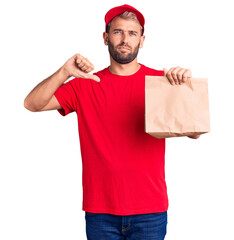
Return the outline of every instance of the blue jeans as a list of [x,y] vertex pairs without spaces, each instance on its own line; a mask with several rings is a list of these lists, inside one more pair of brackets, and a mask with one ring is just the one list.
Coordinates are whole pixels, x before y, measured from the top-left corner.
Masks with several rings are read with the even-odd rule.
[[88,240],[164,240],[166,234],[167,222],[167,210],[166,212],[158,213],[142,214],[122,216],[103,213],[93,213],[85,212],[86,228],[86,235]]

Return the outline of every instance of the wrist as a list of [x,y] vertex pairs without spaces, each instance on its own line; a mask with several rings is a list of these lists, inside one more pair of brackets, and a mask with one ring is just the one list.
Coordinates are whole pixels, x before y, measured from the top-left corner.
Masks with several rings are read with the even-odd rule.
[[59,69],[61,75],[62,75],[63,78],[66,78],[66,80],[71,77],[71,76],[64,65]]

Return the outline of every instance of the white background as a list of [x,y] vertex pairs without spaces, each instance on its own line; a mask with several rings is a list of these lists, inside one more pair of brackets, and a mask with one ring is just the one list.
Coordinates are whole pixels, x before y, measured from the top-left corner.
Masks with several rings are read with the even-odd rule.
[[23,240],[61,240],[86,239],[84,213],[82,209],[82,170],[76,113],[63,117],[56,111],[32,113],[24,108],[23,103],[25,97],[38,83],[49,76],[64,64],[66,60],[78,52],[88,58],[95,66],[94,72],[109,66],[109,55],[107,47],[103,43],[102,34],[104,30],[104,15],[110,8],[127,3],[140,10],[146,18],[145,32],[146,38],[144,46],[139,52],[138,61],[148,66],[159,70],[178,66],[191,69],[193,77],[208,78],[211,124],[211,132],[195,140],[186,137],[166,139],[166,177],[169,199],[167,240],[196,240],[217,239],[234,240],[233,225],[234,207],[233,185],[234,181],[233,170],[234,150],[233,143],[234,122],[233,107],[234,100],[233,93],[233,24],[234,19],[231,1],[179,0],[149,1],[129,0],[128,2],[108,0],[104,1],[45,0],[35,1],[24,0],[18,1],[14,0],[1,3],[0,8],[1,35],[0,60],[1,83],[0,88],[1,118],[0,131],[1,140],[0,163],[0,240]]

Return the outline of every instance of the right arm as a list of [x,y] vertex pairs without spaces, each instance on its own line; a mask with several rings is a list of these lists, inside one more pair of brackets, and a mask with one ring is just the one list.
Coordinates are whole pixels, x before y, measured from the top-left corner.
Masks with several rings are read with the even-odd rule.
[[71,58],[59,69],[52,75],[38,84],[27,96],[24,101],[24,107],[29,110],[33,112],[37,112],[41,111],[61,109],[61,106],[54,95],[56,91],[69,77],[73,77],[90,79],[100,82],[100,78],[95,75],[87,74],[91,72],[94,68],[93,64],[89,62],[90,61],[79,54],[76,54]]

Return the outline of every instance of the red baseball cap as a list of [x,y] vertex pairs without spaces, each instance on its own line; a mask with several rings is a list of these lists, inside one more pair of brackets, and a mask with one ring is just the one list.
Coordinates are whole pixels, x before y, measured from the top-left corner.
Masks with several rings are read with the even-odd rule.
[[125,4],[124,5],[118,6],[111,9],[106,13],[105,18],[106,28],[108,24],[114,17],[115,17],[120,14],[126,11],[135,13],[137,17],[137,18],[141,25],[143,29],[143,33],[142,34],[144,33],[144,28],[145,20],[143,14],[133,7],[129,5]]

